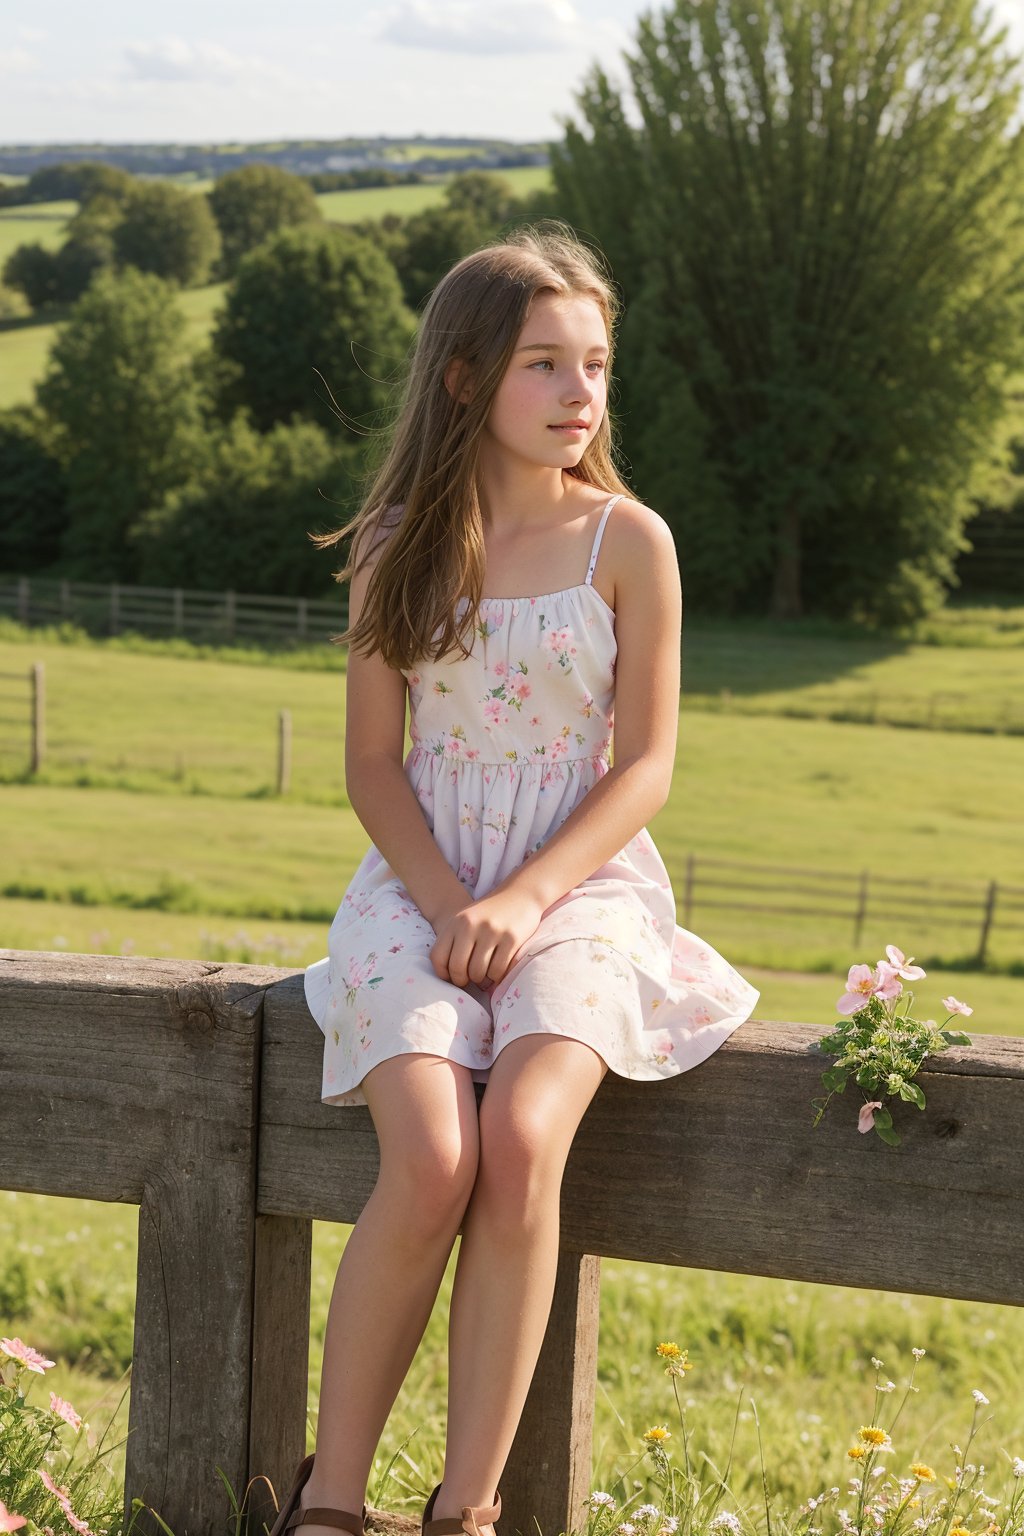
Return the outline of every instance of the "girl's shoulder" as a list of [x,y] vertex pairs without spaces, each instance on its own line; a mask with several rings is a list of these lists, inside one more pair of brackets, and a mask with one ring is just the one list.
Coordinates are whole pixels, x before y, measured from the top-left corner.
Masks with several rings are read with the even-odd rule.
[[631,496],[624,494],[615,502],[605,529],[604,537],[609,543],[610,558],[616,563],[642,571],[649,560],[663,558],[675,551],[675,541],[670,525],[663,516],[646,504]]
[[385,508],[369,515],[360,525],[354,536],[352,553],[357,566],[362,567],[368,560],[371,566],[376,562],[386,541],[400,524],[404,510],[404,504]]

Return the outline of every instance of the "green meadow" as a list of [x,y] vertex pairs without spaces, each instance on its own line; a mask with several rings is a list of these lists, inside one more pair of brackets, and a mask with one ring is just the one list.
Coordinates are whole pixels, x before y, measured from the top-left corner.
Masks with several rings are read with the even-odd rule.
[[[96,641],[69,629],[30,631],[0,623],[0,674],[46,663],[47,758],[36,782],[24,772],[25,737],[7,729],[0,759],[0,942],[11,948],[251,961],[299,969],[325,952],[327,927],[367,839],[344,794],[344,653],[327,643],[299,651],[204,647],[128,636]],[[755,1017],[831,1025],[847,967],[895,942],[929,969],[916,991],[929,1016],[949,991],[975,1007],[965,1026],[975,1034],[1020,1033],[1024,987],[1020,935],[996,928],[987,970],[970,969],[972,930],[936,924],[925,902],[954,881],[1020,881],[1024,862],[1024,734],[798,717],[811,696],[872,693],[921,702],[935,692],[963,693],[991,714],[1020,687],[1024,612],[960,606],[901,637],[856,638],[840,626],[686,625],[677,771],[670,801],[650,824],[679,895],[688,853],[782,866],[899,873],[916,882],[901,921],[868,922],[856,948],[847,922],[701,907],[699,882],[692,924],[762,990]],[[725,1469],[735,1429],[729,1494],[722,1506],[762,1521],[761,1453],[775,1509],[791,1510],[834,1485],[845,1491],[860,1426],[891,1423],[914,1365],[913,1348],[924,1350],[885,1465],[900,1477],[922,1459],[944,1480],[954,1472],[953,1445],[967,1446],[977,1389],[988,1397],[969,1456],[986,1467],[985,1491],[1002,1500],[1015,1486],[1009,1456],[1024,1454],[1024,1313],[1006,1306],[605,1260],[591,1485],[622,1500],[659,1500],[641,1435],[654,1424],[670,1428],[669,1453],[682,1466],[684,1427],[692,1461]],[[67,1398],[104,1438],[102,1461],[112,1488],[123,1478],[133,1330],[137,1215],[132,1207],[0,1192],[0,1327],[57,1361],[29,1397],[44,1407],[50,1389]],[[414,1515],[442,1470],[448,1312],[457,1253],[453,1252],[432,1316],[380,1443],[367,1502]],[[327,1302],[349,1226],[315,1222],[306,1448],[313,1449]],[[287,796],[273,792],[279,710],[293,716],[293,775]],[[665,1340],[685,1348],[694,1367],[680,1384],[683,1422],[655,1346]],[[11,682],[4,682],[3,715],[13,714]]]
[[[46,361],[61,315],[45,319],[0,323],[0,409],[31,401],[35,385],[45,373]],[[443,203],[446,177],[419,184],[324,193],[317,196],[327,221],[342,224],[378,218],[389,212],[406,217]],[[57,202],[0,210],[0,267],[18,244],[38,242],[57,250],[65,238],[67,223],[78,207],[74,202]],[[177,299],[189,323],[188,338],[197,348],[206,340],[226,285],[213,283],[203,288],[183,291]],[[500,173],[519,195],[549,184],[549,172],[544,166],[511,168]],[[211,182],[187,182],[189,190],[207,190]]]

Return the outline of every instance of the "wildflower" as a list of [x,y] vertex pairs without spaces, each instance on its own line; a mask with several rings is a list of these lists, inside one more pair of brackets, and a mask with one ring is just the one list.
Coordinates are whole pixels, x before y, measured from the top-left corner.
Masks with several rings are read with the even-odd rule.
[[736,1536],[740,1536],[741,1524],[738,1517],[733,1512],[722,1511],[711,1520],[708,1527],[708,1532],[726,1528]]
[[[882,1369],[884,1365],[884,1361],[872,1356],[871,1361],[872,1365],[877,1369]],[[880,1106],[872,1106],[876,1108]]]
[[603,1507],[614,1507],[616,1502],[613,1496],[606,1492],[598,1491],[591,1494],[589,1502],[592,1509],[597,1509]]
[[908,980],[922,979],[927,974],[921,967],[913,965],[913,956],[905,958],[901,950],[893,945],[886,945],[886,952],[891,967],[894,973]]
[[912,1353],[915,1359],[920,1359],[925,1355],[926,1351],[924,1348],[912,1348]]
[[81,1428],[82,1422],[81,1417],[68,1401],[51,1391],[50,1396],[50,1411],[63,1419],[77,1431]]
[[664,1441],[671,1437],[671,1433],[666,1426],[653,1426],[643,1433],[642,1439],[649,1445],[662,1445]]
[[979,1390],[975,1389],[972,1393],[976,1403],[980,1405],[988,1405],[990,1400]]
[[645,1504],[638,1507],[634,1513],[636,1518],[645,1520],[658,1517],[659,1513],[657,1506]]
[[[866,1133],[873,1129],[874,1123],[873,1111],[882,1107],[882,1101],[870,1101],[861,1106],[858,1118],[858,1132]],[[872,1362],[880,1365],[882,1362]]]
[[866,1454],[863,1446],[853,1446],[847,1450],[848,1457],[857,1460],[861,1458]]
[[1024,1476],[1024,1458],[1014,1456],[1012,1464],[1013,1477],[1018,1478]]
[[4,1503],[0,1499],[0,1532],[12,1532],[27,1524],[27,1518],[9,1511]]
[[949,1536],[972,1536],[972,1533],[966,1528],[960,1525],[954,1525],[950,1531]]
[[622,1522],[615,1529],[617,1536],[635,1536],[636,1528],[631,1522]]
[[677,1517],[666,1517],[666,1518],[656,1533],[656,1536],[674,1536],[678,1529],[679,1522]]
[[968,1016],[974,1012],[973,1008],[958,1000],[952,995],[942,999],[943,1005],[948,1012],[961,1014]]
[[918,1480],[925,1482],[930,1482],[935,1481],[936,1474],[932,1468],[927,1464],[915,1462],[911,1464],[910,1470]]
[[656,1352],[662,1357],[674,1359],[680,1358],[684,1352],[680,1350],[679,1346],[673,1342],[659,1343],[656,1347]]
[[881,1392],[886,1393],[896,1390],[895,1383],[890,1380],[883,1384],[879,1384],[876,1389]]
[[657,1353],[668,1360],[665,1373],[674,1376],[684,1376],[687,1371],[693,1369],[693,1362],[689,1362],[687,1349],[680,1350],[675,1343],[659,1343],[657,1347]]
[[882,1428],[875,1426],[862,1426],[859,1431],[859,1437],[864,1442],[883,1449],[891,1448],[891,1443],[888,1433]]
[[55,1365],[54,1361],[45,1359],[43,1355],[23,1342],[19,1337],[9,1338],[0,1338],[0,1348],[12,1358],[18,1361],[28,1369],[43,1374],[46,1369]]

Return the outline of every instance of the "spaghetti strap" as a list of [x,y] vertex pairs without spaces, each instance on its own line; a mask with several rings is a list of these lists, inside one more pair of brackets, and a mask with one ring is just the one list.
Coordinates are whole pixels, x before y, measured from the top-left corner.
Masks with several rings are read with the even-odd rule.
[[585,585],[591,585],[606,522],[615,502],[622,498],[623,493],[617,493],[611,497],[605,508],[598,526],[593,546],[586,578]]

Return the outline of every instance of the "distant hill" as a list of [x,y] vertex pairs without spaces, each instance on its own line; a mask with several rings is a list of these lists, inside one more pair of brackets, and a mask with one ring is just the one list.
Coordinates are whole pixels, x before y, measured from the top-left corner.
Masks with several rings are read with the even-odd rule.
[[136,174],[162,175],[183,178],[213,178],[250,163],[272,164],[300,175],[342,171],[412,171],[425,175],[472,169],[485,169],[548,164],[548,144],[541,142],[523,143],[501,140],[415,136],[411,138],[355,138],[238,144],[90,144],[0,145],[0,176],[27,176],[46,166],[80,160],[99,161]]

